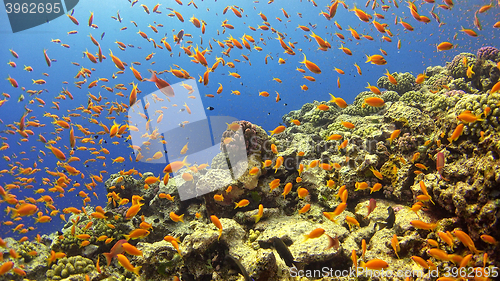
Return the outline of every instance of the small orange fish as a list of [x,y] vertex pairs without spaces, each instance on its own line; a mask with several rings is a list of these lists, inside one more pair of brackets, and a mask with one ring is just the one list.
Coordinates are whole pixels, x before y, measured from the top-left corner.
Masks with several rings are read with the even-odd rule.
[[242,208],[248,206],[250,202],[249,200],[245,199],[242,200],[238,202],[233,202],[235,203],[235,207],[234,209],[238,208]]
[[184,214],[180,215],[180,216],[174,213],[175,212],[170,212],[170,214],[169,215],[171,219],[175,222],[184,222]]
[[313,230],[309,233],[310,234],[305,235],[305,240],[317,238],[321,236],[325,233],[325,230],[321,228],[317,228]]
[[220,221],[217,216],[213,215],[210,218],[212,222],[219,230],[219,233],[218,240],[222,234],[223,229],[222,226],[221,222]]
[[299,187],[297,190],[298,197],[301,199],[304,199],[309,193],[310,192],[306,189],[305,188]]
[[437,45],[437,50],[439,51],[443,51],[452,49],[455,46],[449,42],[443,42]]
[[361,267],[363,268],[367,268],[373,270],[378,270],[389,267],[388,263],[382,260],[378,259],[373,259],[365,263],[362,260],[361,263]]

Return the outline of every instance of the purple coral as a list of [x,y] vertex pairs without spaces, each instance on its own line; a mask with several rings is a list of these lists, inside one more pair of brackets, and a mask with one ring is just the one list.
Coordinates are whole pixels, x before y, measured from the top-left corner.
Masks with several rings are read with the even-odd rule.
[[461,90],[449,90],[451,91],[444,92],[444,96],[445,95],[449,97],[460,95],[466,94],[467,93]]
[[477,52],[477,58],[483,60],[491,60],[495,61],[499,52],[500,51],[496,48],[491,46],[484,46],[486,47],[481,47]]
[[[241,131],[239,130],[235,131],[230,129],[226,130],[222,135],[221,144],[221,150],[223,150],[225,146],[228,151],[236,151],[240,148],[237,144],[245,141],[246,149],[248,155],[255,152],[260,152],[263,147],[265,140],[267,140],[267,134],[260,128],[250,122],[246,121],[236,121],[235,123],[240,124]],[[231,138],[233,139],[228,141],[227,138]],[[243,132],[243,135],[240,133]]]
[[404,135],[398,138],[397,143],[399,150],[404,151],[412,151],[416,149],[417,145],[417,140],[415,136],[413,136],[409,133],[405,133]]
[[446,75],[439,75],[437,79],[432,83],[433,88],[436,89],[442,88],[443,85],[448,85],[453,79],[453,77]]

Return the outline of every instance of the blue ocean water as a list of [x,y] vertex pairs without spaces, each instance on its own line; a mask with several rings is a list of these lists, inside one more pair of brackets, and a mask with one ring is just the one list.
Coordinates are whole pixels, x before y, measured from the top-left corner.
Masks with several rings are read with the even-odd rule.
[[[11,96],[0,108],[0,135],[9,148],[0,152],[12,160],[0,159],[0,170],[9,170],[14,166],[27,168],[36,166],[42,170],[32,175],[19,175],[17,167],[12,174],[3,173],[0,179],[0,187],[18,181],[23,177],[36,179],[32,187],[10,190],[20,200],[30,196],[37,200],[41,194],[34,194],[34,190],[41,188],[48,190],[51,186],[42,184],[44,176],[54,181],[44,170],[63,171],[57,164],[57,160],[37,137],[42,134],[48,141],[61,137],[55,145],[69,155],[69,129],[56,134],[52,118],[43,115],[49,113],[67,117],[69,113],[81,113],[83,117],[71,117],[71,123],[81,125],[93,132],[102,131],[102,127],[89,122],[89,115],[77,110],[68,112],[80,106],[87,107],[90,94],[103,97],[101,104],[116,102],[128,104],[128,96],[132,87],[129,83],[137,81],[128,67],[113,80],[112,76],[117,70],[109,55],[109,50],[130,66],[133,61],[139,61],[142,65],[133,65],[145,78],[149,78],[148,70],[162,71],[178,65],[197,80],[207,69],[201,65],[193,63],[180,47],[188,45],[187,40],[193,41],[192,46],[211,49],[205,56],[210,67],[220,57],[237,65],[234,69],[220,66],[210,74],[208,86],[197,83],[203,105],[208,116],[230,116],[260,125],[266,130],[271,130],[282,124],[282,116],[292,110],[300,109],[304,103],[330,100],[329,92],[351,103],[358,93],[366,90],[367,82],[374,86],[386,69],[390,72],[411,72],[415,77],[429,66],[442,65],[461,52],[475,53],[478,47],[497,44],[500,30],[492,28],[499,15],[498,5],[487,12],[479,15],[483,28],[475,39],[459,31],[462,27],[474,29],[474,11],[491,1],[457,1],[453,9],[447,10],[438,7],[434,10],[445,24],[440,26],[431,16],[429,12],[433,5],[417,0],[420,13],[429,17],[432,21],[426,25],[413,19],[406,2],[399,2],[399,9],[389,2],[389,11],[383,12],[379,6],[375,11],[386,17],[378,22],[386,23],[393,34],[392,42],[386,42],[372,24],[360,21],[353,13],[340,5],[334,18],[329,21],[319,14],[331,1],[316,1],[318,8],[308,1],[275,1],[269,4],[265,1],[195,1],[197,8],[185,1],[182,6],[173,1],[160,5],[161,14],[152,13],[155,1],[140,1],[132,7],[130,2],[123,0],[97,1],[97,0],[80,1],[72,15],[80,21],[78,26],[64,15],[46,24],[12,35],[6,12],[0,10],[0,31],[1,91]],[[77,194],[81,189],[90,195],[92,205],[106,205],[105,187],[100,182],[91,192],[83,186],[91,181],[89,176],[102,174],[105,180],[109,174],[134,168],[142,172],[153,171],[158,175],[165,165],[129,162],[132,151],[125,139],[112,139],[108,136],[98,136],[96,142],[103,138],[107,141],[101,145],[88,145],[99,149],[103,146],[110,151],[106,161],[83,163],[87,159],[96,158],[87,151],[76,151],[75,155],[83,161],[71,164],[86,175],[82,180],[79,175],[70,178],[82,184],[76,191],[66,192],[62,198],[57,197],[58,193],[44,192],[53,198],[57,209],[73,206],[81,208],[83,199]],[[50,223],[33,225],[33,217],[26,217],[11,226],[0,225],[0,236],[28,237],[60,229],[63,222],[56,215]],[[223,42],[231,36],[238,39],[244,34],[251,35],[262,51],[232,48],[229,57],[221,55],[223,50],[213,39]],[[34,133],[25,143],[19,134],[8,134],[9,124],[17,126],[26,109],[33,110],[26,116],[46,125],[38,128],[29,127]],[[264,24],[259,12],[266,15],[271,27],[285,35],[285,42],[294,42],[296,55],[292,56],[284,53],[275,32],[249,29]],[[82,52],[97,53],[97,47],[90,41],[89,34],[96,38],[107,58],[101,63],[93,64]],[[305,56],[322,69],[322,74],[300,73],[296,69]],[[297,25],[308,26],[316,34],[331,43],[332,48],[322,52],[309,33],[302,30]],[[75,88],[75,77],[81,67],[96,68],[81,89]],[[106,110],[93,118],[111,128],[113,121],[104,117],[116,116],[116,122],[122,124],[126,121],[125,114],[110,114]],[[381,54],[380,48],[387,52],[387,65],[381,66],[365,63],[366,55]],[[159,49],[139,35],[137,31],[143,31],[160,45],[161,38],[166,37],[173,50]],[[125,84],[124,98],[105,90],[101,85],[112,86],[119,83]],[[140,97],[158,90],[152,82],[139,82]],[[179,45],[175,45],[172,36],[182,29],[193,36]],[[350,26],[359,33],[373,36],[375,40],[355,40],[346,29]],[[202,34],[188,19],[193,16],[206,22],[206,33]],[[13,233],[11,229],[19,223],[36,228],[25,234]],[[440,52],[436,51],[436,45],[446,40],[456,45],[452,50]],[[223,15],[223,9],[229,5],[236,5],[243,10],[243,18],[238,18],[230,9]],[[44,107],[20,87],[30,90],[43,90],[37,97],[47,102]],[[410,32],[394,22],[396,16],[411,24],[416,30]],[[350,8],[355,6],[373,15],[370,7],[364,8],[365,3],[346,1]],[[164,72],[159,77],[173,84],[183,80]],[[57,98],[63,88],[71,92],[75,100]],[[108,78],[110,82],[99,82],[97,87],[87,89],[88,84],[98,78]],[[167,8],[172,8],[184,16],[184,23],[172,16]],[[44,48],[54,62],[48,67],[43,56]],[[9,75],[19,83],[19,88],[13,88],[6,79]],[[87,25],[91,10],[94,14],[95,29]],[[133,45],[122,52],[115,41]],[[350,57],[338,49],[342,44],[354,54]],[[221,25],[224,20],[235,27],[224,31]],[[123,156],[126,162],[112,164],[111,159]],[[45,79],[47,84],[37,85],[32,83],[32,79]],[[71,48],[62,47],[50,39],[59,39]],[[315,82],[304,80],[303,75],[310,75],[316,78]],[[0,222],[11,220],[5,213],[1,213]],[[139,4],[147,5],[152,12],[148,15]],[[229,71],[241,74],[240,79],[229,76]],[[216,94],[220,82],[225,87],[221,94]],[[20,56],[16,60],[8,50],[15,50]],[[23,71],[23,65],[32,66],[33,72]],[[270,97],[259,96],[260,91],[269,91]],[[118,10],[122,19],[122,23],[110,17],[117,16]],[[144,58],[152,52],[156,53],[149,62]],[[343,34],[346,40],[339,40],[335,32]],[[355,63],[361,67],[362,75],[357,74]],[[14,207],[2,201],[0,208]],[[9,60],[18,64],[14,69],[8,65]],[[286,59],[286,64],[278,64],[278,58]],[[230,94],[232,90],[242,92],[239,96]],[[300,85],[308,85],[308,91],[302,91]],[[41,211],[49,210],[42,204],[38,204]],[[344,75],[337,73],[335,67],[345,71]],[[342,26],[342,31],[335,26],[334,20]],[[148,25],[157,26],[157,34]],[[273,82],[274,77],[281,79],[282,83]],[[289,14],[288,20],[284,15],[282,8]],[[75,129],[77,137],[85,136]],[[53,102],[58,102],[59,109],[54,108]],[[25,100],[17,102],[22,93]],[[277,91],[281,100],[275,101]],[[72,29],[79,33],[68,34]],[[205,97],[212,93],[215,98]],[[401,47],[396,47],[400,39]],[[242,55],[248,56],[248,62]]]

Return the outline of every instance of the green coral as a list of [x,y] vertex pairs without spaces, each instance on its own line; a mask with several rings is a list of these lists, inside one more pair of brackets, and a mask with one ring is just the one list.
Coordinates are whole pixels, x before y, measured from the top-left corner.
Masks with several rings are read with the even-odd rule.
[[85,258],[81,256],[74,256],[68,258],[64,257],[64,258],[58,260],[57,264],[53,264],[51,269],[46,271],[46,277],[52,280],[60,280],[68,277],[72,275],[89,273],[95,270],[95,267],[92,260]]
[[466,79],[464,78],[458,78],[453,80],[449,83],[449,85],[450,89],[455,90],[460,90],[464,91],[468,93],[476,94],[479,93],[479,90],[478,90],[472,86],[470,81],[466,81]]
[[34,251],[39,251],[38,247],[36,244],[36,243],[29,241],[25,241],[21,244],[20,244],[18,250],[17,248],[17,253],[23,258],[25,263],[28,263],[35,258],[27,253]]
[[401,96],[400,101],[409,106],[415,107],[420,109],[423,108],[424,104],[427,100],[426,95],[420,91],[409,91],[407,92]]
[[[455,115],[457,116],[467,109],[473,114],[477,116],[481,115],[479,119],[484,119],[484,121],[478,121],[466,124],[465,123],[463,135],[479,137],[481,131],[494,131],[499,126],[500,108],[498,104],[500,101],[500,93],[495,93],[493,94],[471,95],[464,95],[456,104],[454,111]],[[490,109],[490,113],[484,118],[484,111],[488,106]]]
[[[437,90],[441,89],[443,85],[448,85],[453,79],[454,78],[450,76],[445,73],[438,73],[436,74],[431,76],[426,79],[423,83],[423,85],[429,86],[431,90]],[[430,76],[428,75],[426,71],[426,75]]]
[[448,108],[453,107],[460,98],[459,96],[448,97],[445,95],[437,93],[428,93],[427,95],[427,99],[429,103],[429,104],[426,109],[429,112],[435,112],[439,110],[444,111],[446,111]]
[[377,83],[377,87],[386,89],[390,91],[394,91],[401,95],[411,90],[416,86],[415,77],[411,74],[407,72],[405,73],[392,73],[391,75],[397,80],[397,84],[395,85],[390,82],[387,76],[383,76],[378,79]]
[[[473,66],[472,70],[477,73],[478,69],[476,69],[475,65],[477,60],[475,55],[470,53],[460,53],[459,55],[455,56],[452,62],[448,63],[447,66],[450,75],[455,78],[467,78],[466,71],[467,73],[467,68],[472,65]],[[464,57],[467,58],[467,66],[464,65]]]
[[316,107],[322,103],[315,101],[313,104],[314,107],[307,113],[303,116],[304,120],[316,127],[322,126],[330,123],[338,114],[339,110],[337,106],[333,103],[329,102],[325,102],[321,104],[325,104],[330,108],[327,110],[320,110]]
[[397,92],[393,91],[386,91],[382,93],[381,97],[386,103],[389,102],[395,102],[399,101],[400,97],[400,96]]
[[255,230],[255,231],[252,229],[250,229],[248,239],[250,243],[254,242],[259,236],[260,235],[260,231],[259,230]]

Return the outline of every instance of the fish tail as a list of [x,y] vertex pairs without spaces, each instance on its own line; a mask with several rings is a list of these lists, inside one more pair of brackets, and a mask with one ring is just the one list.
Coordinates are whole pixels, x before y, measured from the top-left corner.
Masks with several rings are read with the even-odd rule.
[[134,268],[133,271],[137,276],[140,276],[139,272],[142,267],[143,266],[138,266]]
[[107,265],[109,266],[111,262],[113,257],[112,253],[103,253],[103,254],[105,257],[107,261]]

